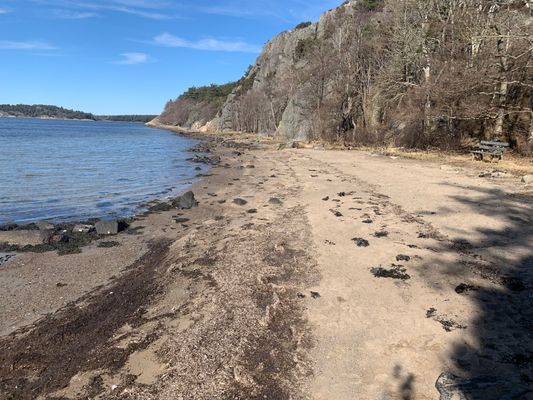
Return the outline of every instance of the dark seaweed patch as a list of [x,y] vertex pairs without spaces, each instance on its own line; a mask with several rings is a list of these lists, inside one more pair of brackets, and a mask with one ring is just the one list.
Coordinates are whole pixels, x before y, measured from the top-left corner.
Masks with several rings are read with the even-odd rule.
[[370,272],[377,278],[387,278],[401,280],[405,281],[411,279],[410,275],[406,273],[406,269],[400,265],[395,265],[393,264],[391,269],[387,269],[382,267],[376,267],[371,269]]

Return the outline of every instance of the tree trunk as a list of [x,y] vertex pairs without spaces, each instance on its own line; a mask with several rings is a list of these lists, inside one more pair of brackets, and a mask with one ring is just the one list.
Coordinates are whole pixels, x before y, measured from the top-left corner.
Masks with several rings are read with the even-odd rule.
[[530,114],[530,120],[528,136],[526,140],[526,147],[528,154],[532,152],[533,150],[533,110]]

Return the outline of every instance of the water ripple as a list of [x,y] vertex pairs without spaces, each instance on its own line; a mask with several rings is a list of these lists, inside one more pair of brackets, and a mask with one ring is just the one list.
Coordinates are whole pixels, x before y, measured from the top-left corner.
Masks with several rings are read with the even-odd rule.
[[198,142],[157,129],[148,128],[140,124],[126,123],[16,119],[0,119],[0,224],[11,222],[23,223],[44,219],[58,221],[103,217],[109,215],[126,216],[137,212],[142,204],[152,199],[169,197],[185,189],[200,171],[195,170],[196,164],[186,161],[191,155],[186,151]]

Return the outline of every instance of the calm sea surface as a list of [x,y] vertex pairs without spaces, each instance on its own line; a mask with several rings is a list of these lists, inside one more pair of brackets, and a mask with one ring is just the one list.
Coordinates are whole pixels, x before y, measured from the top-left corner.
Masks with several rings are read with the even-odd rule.
[[197,165],[185,160],[192,155],[186,151],[198,141],[177,136],[163,130],[148,128],[140,124],[116,122],[95,122],[0,118],[0,224],[11,222],[22,223],[40,220],[50,220],[56,222],[71,220],[81,220],[94,217],[125,216],[134,214],[142,204],[149,200],[169,197],[183,190],[192,183],[199,171],[194,170]]

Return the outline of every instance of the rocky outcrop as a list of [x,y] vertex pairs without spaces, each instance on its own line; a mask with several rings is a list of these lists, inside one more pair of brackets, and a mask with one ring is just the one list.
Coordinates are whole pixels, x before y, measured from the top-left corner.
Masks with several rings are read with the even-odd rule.
[[[337,18],[337,14],[353,6],[352,2],[347,2],[343,5],[323,15],[319,22],[306,24],[289,31],[281,33],[266,44],[256,62],[247,72],[229,94],[215,117],[206,123],[205,119],[193,121],[195,113],[191,111],[188,117],[173,121],[168,121],[168,109],[161,117],[165,124],[179,125],[187,129],[200,132],[249,131],[273,134],[292,140],[306,140],[313,134],[312,121],[309,116],[314,98],[308,94],[310,89],[303,76],[299,76],[299,71],[306,68],[312,55],[307,52],[312,43],[324,38],[328,25]],[[174,104],[180,104],[178,99]]]
[[[257,131],[264,133],[274,133],[278,136],[291,140],[305,140],[312,136],[312,122],[309,115],[314,98],[309,95],[309,85],[303,80],[298,79],[299,71],[304,69],[309,63],[307,48],[312,42],[323,40],[327,25],[333,20],[339,8],[324,14],[319,21],[300,28],[281,33],[265,45],[255,64],[247,73],[243,79],[246,87],[242,84],[233,91],[226,101],[217,118],[218,130],[222,131],[247,130],[246,121],[239,121],[239,108],[255,107],[261,109],[256,111],[257,123]],[[340,7],[343,9],[352,6],[348,3]],[[261,115],[269,116],[261,119]],[[246,99],[247,95],[252,98]]]
[[[289,31],[281,33],[266,44],[256,61],[238,82],[190,89],[174,102],[169,102],[161,118],[162,123],[200,131],[239,131],[276,135],[290,142],[314,139],[347,144],[390,145],[417,148],[440,147],[448,149],[463,147],[466,138],[478,139],[495,138],[511,142],[516,149],[527,149],[531,142],[530,135],[533,118],[530,108],[528,52],[531,46],[522,32],[532,32],[530,13],[524,2],[503,2],[501,6],[485,7],[450,8],[443,20],[441,2],[430,2],[422,13],[416,0],[402,2],[401,8],[394,0],[353,0],[323,14],[318,22],[301,24]],[[514,20],[510,35],[514,46],[504,49],[498,41],[499,32],[510,29],[507,21]],[[476,53],[472,55],[472,31],[489,39],[476,46]],[[487,95],[496,89],[502,91],[499,100]],[[498,56],[499,63],[494,62],[495,51],[504,52]],[[485,32],[483,26],[489,26],[492,34]],[[513,3],[513,7],[502,6]]]

